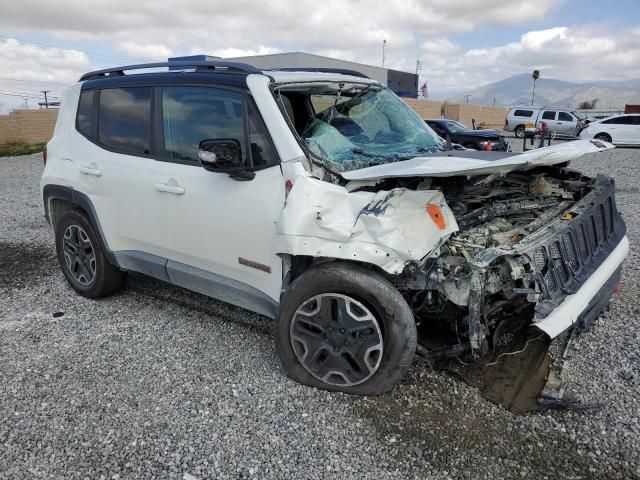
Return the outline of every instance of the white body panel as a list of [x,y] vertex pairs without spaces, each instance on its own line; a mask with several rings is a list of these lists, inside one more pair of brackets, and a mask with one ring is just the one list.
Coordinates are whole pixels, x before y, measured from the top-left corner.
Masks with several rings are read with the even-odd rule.
[[[584,139],[593,138],[599,134],[608,134],[611,138],[612,143],[618,145],[640,145],[640,114],[628,114],[626,115],[620,115],[592,122],[584,129],[581,131],[579,136]],[[614,119],[623,118],[621,117],[633,117],[635,120],[635,124],[624,124],[606,123]]]
[[[429,255],[452,233],[458,230],[457,224],[440,191],[430,190],[415,191],[400,188],[389,191],[367,192],[348,192],[345,188],[312,178],[301,176],[295,182],[277,226],[278,236],[278,251],[282,253],[354,260],[374,264],[393,274],[401,273],[406,263],[410,261],[417,262]],[[435,205],[439,207],[444,217],[445,228],[439,229],[426,210],[427,205]]]

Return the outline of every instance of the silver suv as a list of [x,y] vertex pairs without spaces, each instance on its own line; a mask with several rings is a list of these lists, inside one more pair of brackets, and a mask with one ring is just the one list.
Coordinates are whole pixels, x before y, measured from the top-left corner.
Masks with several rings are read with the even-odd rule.
[[504,130],[514,132],[515,136],[520,138],[523,137],[526,128],[540,128],[544,121],[547,125],[548,130],[558,136],[572,138],[576,137],[585,124],[585,116],[574,110],[549,107],[514,107],[509,110],[505,123]]

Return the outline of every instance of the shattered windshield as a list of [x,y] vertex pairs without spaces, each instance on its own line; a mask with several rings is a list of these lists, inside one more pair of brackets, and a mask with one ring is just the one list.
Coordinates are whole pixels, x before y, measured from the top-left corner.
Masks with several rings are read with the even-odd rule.
[[377,165],[405,160],[442,149],[442,141],[427,128],[423,120],[401,100],[387,89],[376,85],[346,86],[342,84],[334,84],[332,92],[310,93],[309,98],[315,114],[309,119],[301,133],[301,137],[311,152],[320,159],[329,170],[339,173]]

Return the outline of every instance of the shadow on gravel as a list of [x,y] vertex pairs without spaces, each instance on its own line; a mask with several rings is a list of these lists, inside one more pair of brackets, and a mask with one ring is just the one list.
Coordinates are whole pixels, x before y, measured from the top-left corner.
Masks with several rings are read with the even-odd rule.
[[273,320],[261,315],[186,289],[154,279],[144,275],[130,272],[124,292],[126,294],[128,290],[137,295],[143,295],[159,302],[157,305],[160,309],[164,303],[192,310],[210,317],[248,327],[262,334],[272,335]]
[[50,246],[36,245],[28,243],[10,242],[0,242],[0,290],[17,289],[21,289],[33,284],[51,272],[55,266],[56,257]]

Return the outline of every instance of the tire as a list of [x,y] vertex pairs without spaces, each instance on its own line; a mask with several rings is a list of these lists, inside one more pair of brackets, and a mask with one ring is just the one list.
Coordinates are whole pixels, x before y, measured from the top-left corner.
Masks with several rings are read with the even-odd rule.
[[610,135],[606,133],[599,133],[594,136],[594,139],[607,142],[612,143],[612,139]]
[[81,295],[88,298],[97,298],[107,296],[121,289],[128,274],[109,263],[93,229],[85,214],[77,210],[67,210],[56,224],[55,235],[56,253],[63,272],[67,280],[73,289]]
[[416,327],[412,311],[400,293],[380,274],[353,264],[333,262],[318,265],[308,270],[294,281],[284,296],[275,325],[275,343],[277,352],[288,376],[299,383],[321,389],[359,395],[378,395],[390,390],[403,379],[414,358],[416,347]]
[[514,130],[514,135],[518,138],[523,138],[525,129],[523,125],[518,125]]

